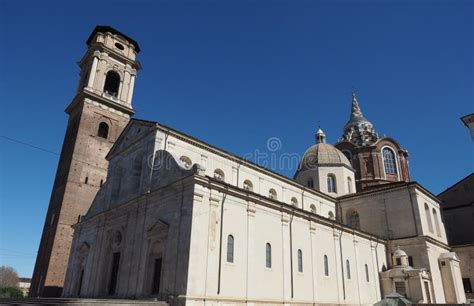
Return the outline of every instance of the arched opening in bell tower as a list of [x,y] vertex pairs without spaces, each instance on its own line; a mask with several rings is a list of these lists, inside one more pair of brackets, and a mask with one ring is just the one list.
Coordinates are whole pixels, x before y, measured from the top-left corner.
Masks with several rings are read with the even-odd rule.
[[107,73],[104,88],[104,92],[109,95],[115,97],[119,96],[118,95],[119,88],[120,82],[120,75],[116,72],[112,70]]

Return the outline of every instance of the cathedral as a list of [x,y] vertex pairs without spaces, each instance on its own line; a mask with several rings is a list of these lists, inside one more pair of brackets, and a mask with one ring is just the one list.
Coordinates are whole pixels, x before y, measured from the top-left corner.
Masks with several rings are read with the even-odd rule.
[[133,118],[132,95],[136,76],[141,67],[137,59],[140,48],[136,41],[111,27],[97,25],[87,41],[88,50],[79,63],[81,75],[77,92],[67,109],[69,120],[34,272],[30,296],[54,296],[87,298],[158,299],[173,305],[314,305],[332,304],[371,305],[385,299],[396,298],[418,303],[466,303],[459,258],[449,245],[441,213],[441,201],[427,189],[410,179],[408,153],[395,139],[379,136],[371,122],[363,116],[356,94],[352,95],[350,117],[337,144],[328,144],[323,130],[316,131],[314,144],[305,151],[293,179],[286,177],[158,122]]

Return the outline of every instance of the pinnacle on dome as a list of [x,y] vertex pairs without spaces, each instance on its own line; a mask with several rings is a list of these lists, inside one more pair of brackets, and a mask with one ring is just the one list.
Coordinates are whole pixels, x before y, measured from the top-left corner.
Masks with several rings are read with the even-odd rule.
[[317,144],[322,143],[326,143],[326,136],[325,134],[319,126],[318,129],[315,135],[316,141]]
[[349,121],[345,124],[345,129],[349,127],[357,125],[363,123],[367,123],[371,125],[372,125],[364,116],[362,112],[358,102],[356,98],[356,93],[354,90],[352,93],[351,109],[351,113]]
[[344,128],[344,132],[341,141],[348,141],[356,145],[361,146],[370,145],[374,143],[378,140],[378,136],[373,127],[372,123],[365,118],[362,112],[356,97],[356,93],[354,90],[352,93],[351,108],[351,112],[349,121],[345,124]]

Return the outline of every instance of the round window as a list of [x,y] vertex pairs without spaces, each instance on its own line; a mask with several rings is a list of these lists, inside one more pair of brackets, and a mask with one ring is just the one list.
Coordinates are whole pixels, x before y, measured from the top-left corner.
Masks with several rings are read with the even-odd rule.
[[116,44],[115,42],[115,47],[119,49],[120,50],[124,50],[124,46],[121,44],[117,42]]

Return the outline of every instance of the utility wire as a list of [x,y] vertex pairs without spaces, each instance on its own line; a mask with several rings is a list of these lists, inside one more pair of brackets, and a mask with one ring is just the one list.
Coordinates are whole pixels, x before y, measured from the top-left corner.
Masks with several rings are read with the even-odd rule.
[[60,154],[56,152],[33,145],[16,139],[1,135],[0,138],[1,137],[7,140],[14,142],[31,147],[45,152],[59,156]]
[[[35,149],[51,154],[58,156],[60,156],[60,154],[56,152],[28,143],[17,139],[2,135],[0,135],[0,137],[12,142],[18,143]],[[83,163],[88,165],[100,168],[107,170],[107,168],[100,167],[96,165],[80,160],[73,158],[70,159],[73,161]]]

